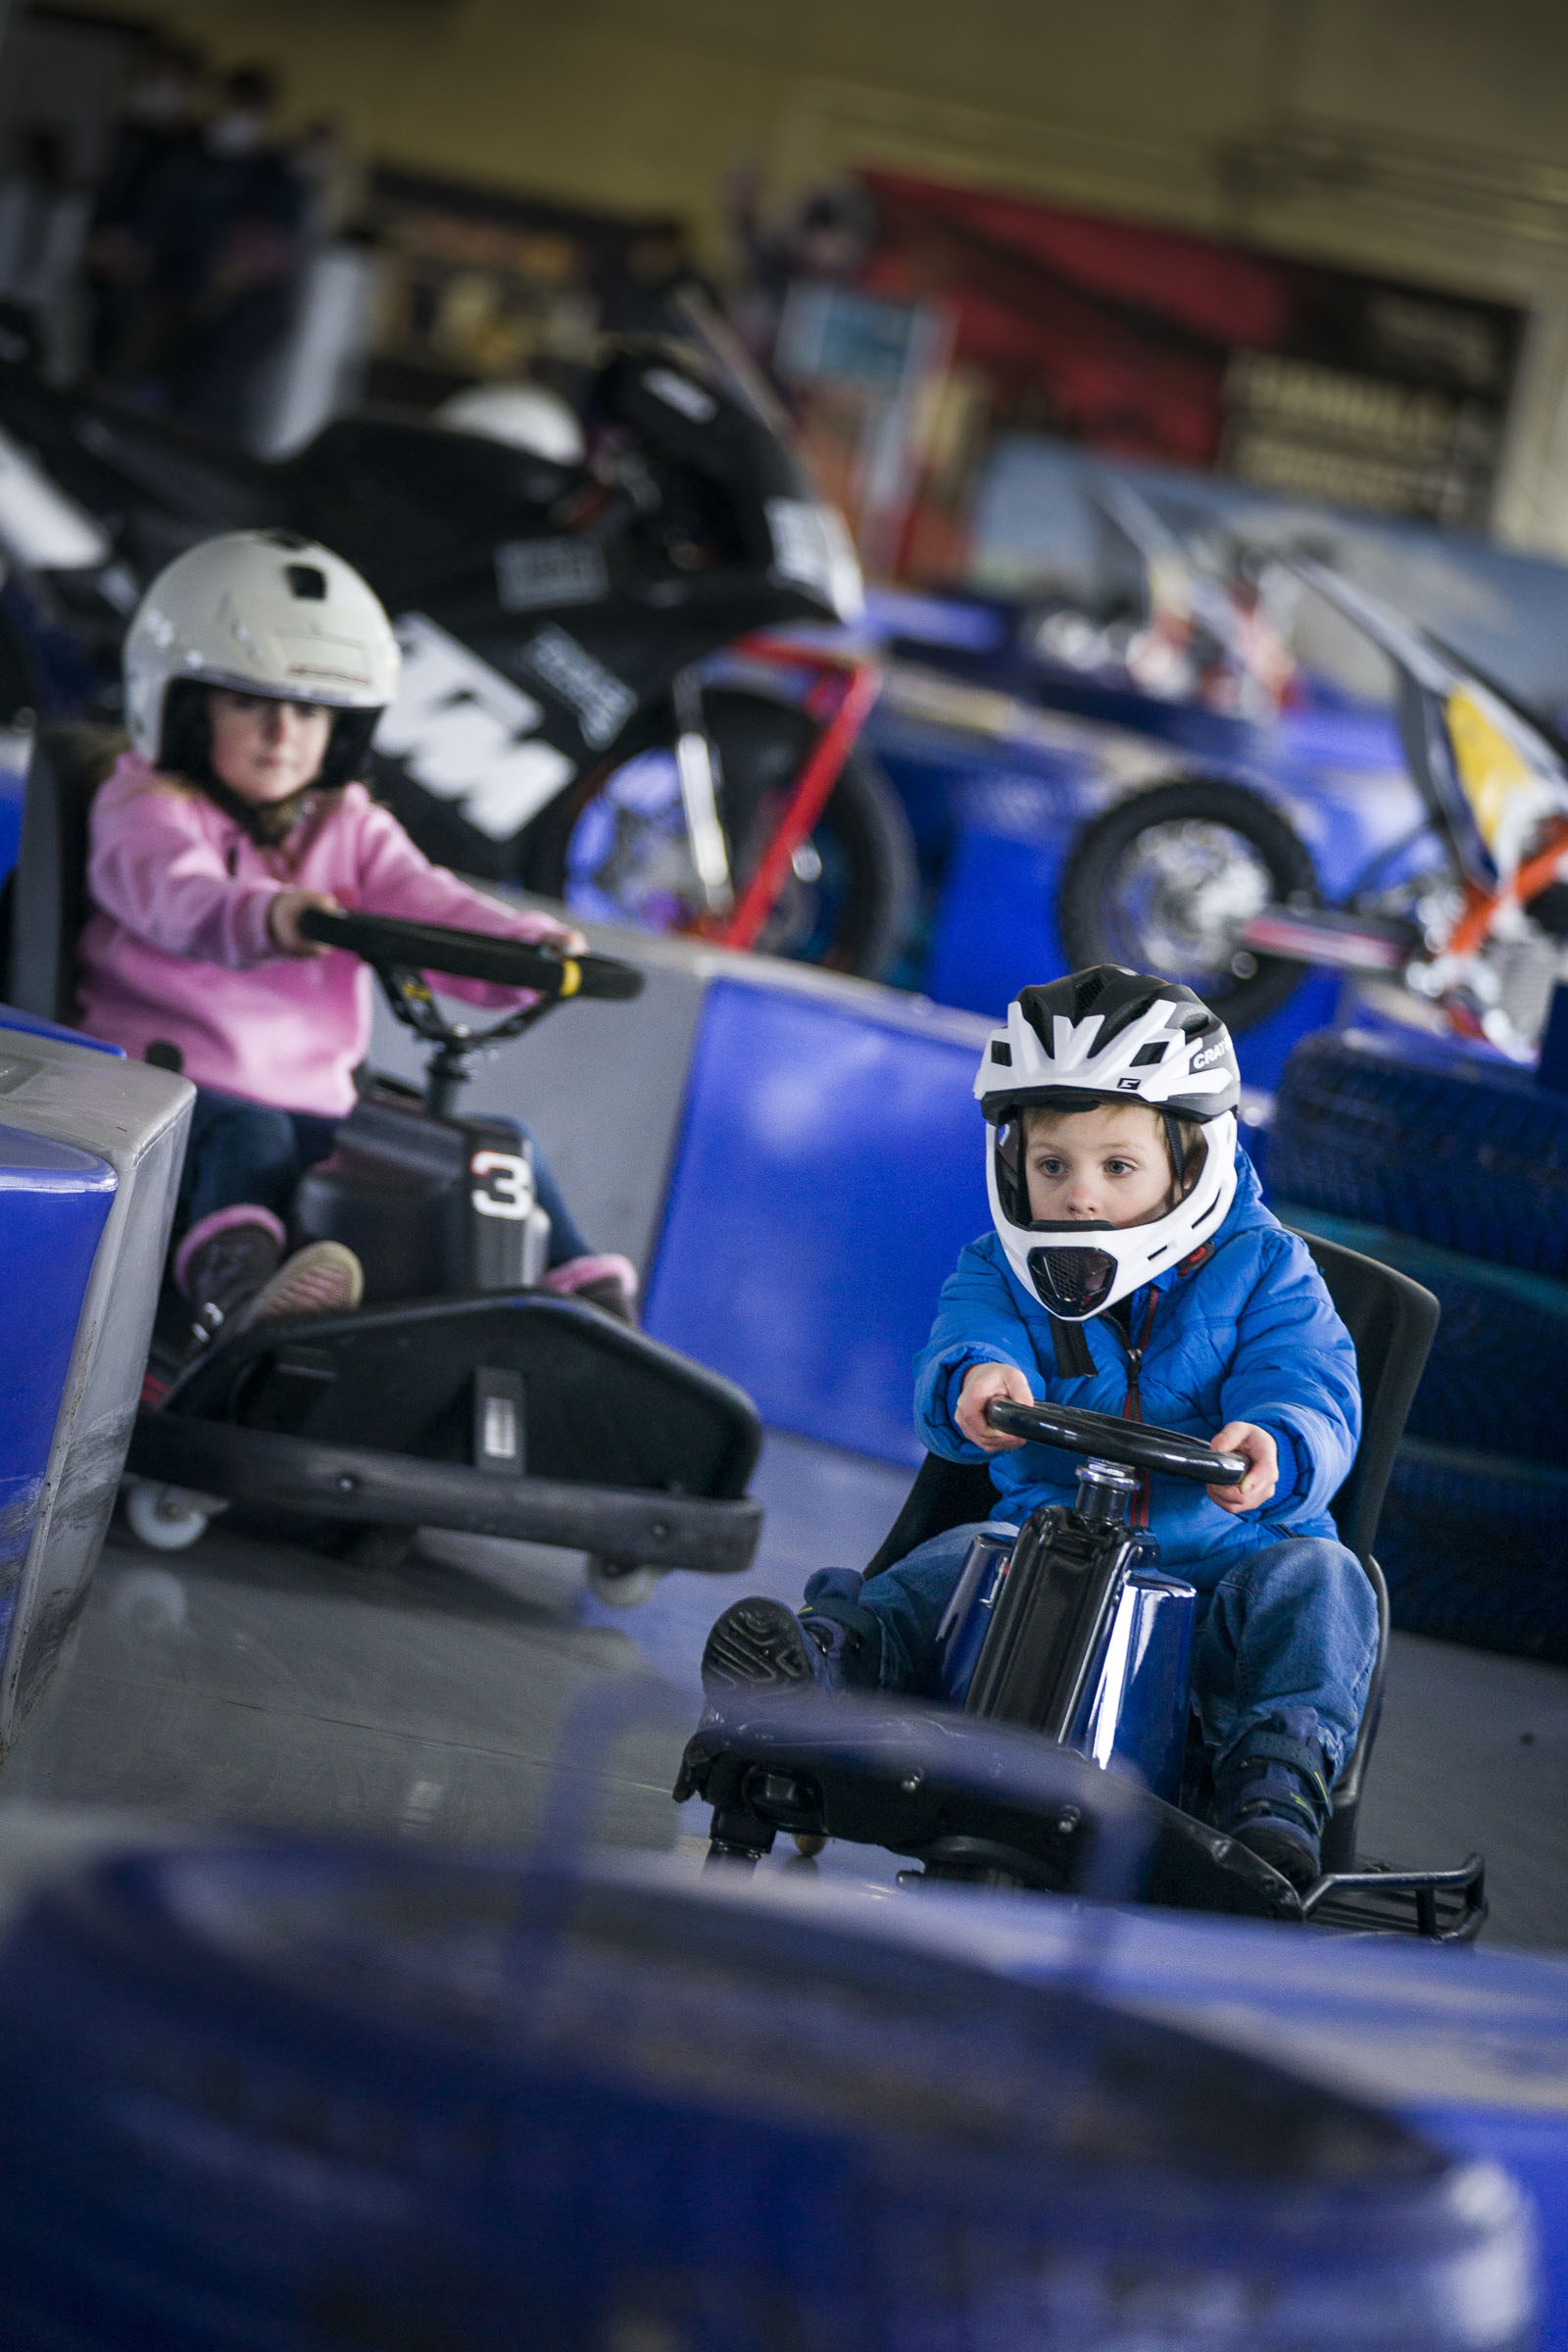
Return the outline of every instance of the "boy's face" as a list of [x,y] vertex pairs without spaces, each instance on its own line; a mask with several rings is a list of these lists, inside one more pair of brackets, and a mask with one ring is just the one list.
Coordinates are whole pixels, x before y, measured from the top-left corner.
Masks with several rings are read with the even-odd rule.
[[214,772],[237,797],[259,806],[284,802],[313,781],[319,770],[331,731],[332,713],[321,706],[214,688],[209,692],[210,757]]
[[1100,1222],[1118,1228],[1138,1224],[1166,1209],[1175,1183],[1161,1122],[1147,1105],[1115,1103],[1065,1114],[1036,1107],[1023,1113],[1025,1170],[1031,1218],[1044,1222]]

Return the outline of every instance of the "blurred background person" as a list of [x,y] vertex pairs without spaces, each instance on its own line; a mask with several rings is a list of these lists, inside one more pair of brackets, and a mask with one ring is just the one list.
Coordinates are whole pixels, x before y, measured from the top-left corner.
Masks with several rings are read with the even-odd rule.
[[17,165],[0,183],[0,300],[25,316],[44,372],[57,381],[72,371],[72,317],[74,293],[91,200],[88,190],[74,182],[67,167],[65,142],[55,127],[33,124],[17,139]]
[[156,359],[169,320],[160,318],[151,283],[152,257],[144,232],[144,216],[152,192],[166,169],[188,160],[199,147],[205,66],[200,52],[189,44],[158,36],[153,40],[131,81],[112,130],[109,154],[93,206],[85,255],[84,277],[89,309],[87,364],[94,374],[113,384],[135,381]]
[[245,65],[227,75],[220,105],[204,127],[198,143],[164,167],[150,192],[138,227],[151,256],[150,280],[157,301],[168,306],[171,324],[165,363],[148,391],[188,422],[222,438],[245,439],[264,389],[265,370],[287,333],[308,211],[307,187],[273,132],[278,86],[268,68]]

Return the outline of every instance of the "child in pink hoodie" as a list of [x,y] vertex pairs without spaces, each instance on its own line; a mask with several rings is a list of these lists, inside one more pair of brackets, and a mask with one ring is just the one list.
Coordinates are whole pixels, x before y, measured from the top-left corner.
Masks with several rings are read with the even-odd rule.
[[[198,1090],[176,1221],[175,1282],[192,1304],[198,1345],[227,1323],[357,1305],[364,1281],[354,1256],[338,1243],[316,1243],[284,1262],[288,1206],[303,1170],[330,1152],[336,1123],[350,1111],[371,1030],[371,972],[356,956],[305,940],[298,925],[306,907],[352,908],[579,950],[581,936],[547,914],[504,907],[429,862],[351,773],[397,680],[397,648],[377,601],[347,564],[283,533],[235,533],[188,552],[154,582],[126,638],[126,699],[133,743],[94,799],[87,878],[94,909],[80,937],[78,986],[82,1027],[138,1057],[172,1047]],[[626,1259],[592,1253],[535,1152],[535,1181],[553,1226],[548,1284],[629,1316],[636,1277]],[[527,996],[484,983],[446,980],[443,988],[476,1004],[507,1009]]]

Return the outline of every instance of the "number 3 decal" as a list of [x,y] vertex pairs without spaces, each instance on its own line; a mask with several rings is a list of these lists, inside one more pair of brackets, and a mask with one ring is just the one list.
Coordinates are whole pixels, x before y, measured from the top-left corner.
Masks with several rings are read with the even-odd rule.
[[471,1155],[468,1172],[477,1180],[470,1194],[473,1210],[482,1215],[517,1220],[525,1219],[534,1206],[535,1195],[531,1164],[521,1155],[492,1151],[480,1151]]

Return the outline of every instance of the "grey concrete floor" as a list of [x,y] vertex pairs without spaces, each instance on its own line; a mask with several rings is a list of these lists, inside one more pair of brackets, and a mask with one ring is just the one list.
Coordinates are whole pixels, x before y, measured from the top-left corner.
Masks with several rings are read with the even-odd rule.
[[[700,1707],[698,1657],[712,1616],[747,1590],[795,1601],[813,1568],[861,1563],[879,1544],[908,1486],[906,1471],[773,1433],[753,1485],[766,1510],[760,1554],[745,1579],[671,1575],[641,1608],[614,1609],[584,1593],[578,1566],[558,1554],[496,1573],[419,1558],[395,1568],[354,1567],[215,1528],[189,1552],[158,1557],[118,1539],[107,1548],[72,1655],[26,1725],[0,1778],[0,1795],[123,1806],[188,1822],[513,1845],[532,1839],[551,1804],[588,1838],[649,1848],[701,1840],[703,1808],[678,1813],[667,1795],[681,1743]],[[1415,1866],[1458,1862],[1474,1845],[1487,1855],[1494,1944],[1568,1950],[1568,1671],[1396,1635],[1384,1721],[1363,1803],[1363,1851]],[[826,1872],[888,1884],[898,1865],[866,1849],[829,1847]]]

